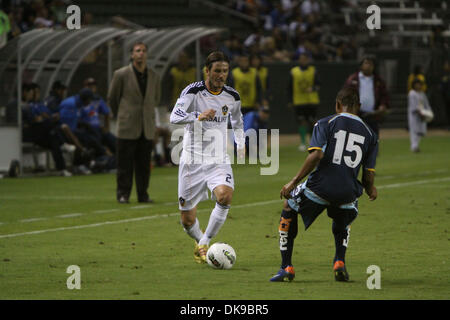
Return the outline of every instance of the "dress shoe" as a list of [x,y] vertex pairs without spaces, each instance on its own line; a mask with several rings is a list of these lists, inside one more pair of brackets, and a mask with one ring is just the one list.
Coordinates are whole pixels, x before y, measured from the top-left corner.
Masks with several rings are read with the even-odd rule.
[[118,200],[118,202],[122,204],[126,204],[129,203],[128,197],[127,199],[125,196],[121,196]]
[[154,202],[151,198],[147,198],[147,199],[138,200],[139,203],[154,203]]

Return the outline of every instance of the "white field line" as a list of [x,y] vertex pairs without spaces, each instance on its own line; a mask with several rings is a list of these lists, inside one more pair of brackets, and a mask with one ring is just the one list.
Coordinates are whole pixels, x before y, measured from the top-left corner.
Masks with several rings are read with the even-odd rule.
[[[175,212],[173,213],[163,214],[133,218],[113,221],[106,221],[92,224],[48,229],[39,230],[27,232],[20,233],[6,234],[0,235],[0,239],[5,238],[9,238],[21,236],[39,234],[51,232],[70,230],[89,228],[102,226],[147,220],[161,218],[166,218],[172,216],[178,216],[180,212]],[[414,185],[432,183],[450,181],[450,177],[443,177],[445,178],[441,178],[422,180],[402,183],[383,185],[376,188],[378,189],[383,189],[404,187]],[[274,203],[282,201],[279,199],[261,202],[257,202],[232,206],[236,209],[255,206],[265,205]],[[210,209],[201,209],[197,212],[210,211]],[[28,220],[32,220],[36,221],[36,219],[44,220],[46,218],[37,218],[33,219],[25,219]]]
[[58,218],[69,218],[81,216],[84,214],[82,213],[73,213],[71,214],[67,214],[56,216]]
[[27,223],[31,222],[40,221],[46,220],[49,218],[43,218],[37,217],[39,218],[32,218],[19,220],[19,222],[23,223]]
[[377,189],[398,188],[399,187],[401,187],[414,185],[430,183],[441,182],[450,181],[450,177],[445,177],[443,178],[437,178],[433,179],[421,180],[409,182],[392,184],[384,185],[377,187]]
[[107,213],[120,211],[120,209],[107,209],[103,210],[97,210],[92,212],[92,213],[97,214]]

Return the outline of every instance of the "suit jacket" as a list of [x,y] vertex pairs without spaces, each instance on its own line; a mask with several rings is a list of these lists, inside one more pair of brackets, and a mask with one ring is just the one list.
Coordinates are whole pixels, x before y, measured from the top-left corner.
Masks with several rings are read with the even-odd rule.
[[115,71],[108,92],[108,103],[112,110],[113,116],[117,118],[117,137],[123,139],[138,139],[144,131],[146,139],[153,140],[155,136],[156,129],[155,116],[155,108],[159,103],[161,91],[160,86],[160,77],[151,69],[147,67],[147,84],[145,97],[142,95],[132,64],[128,65]]
[[[374,74],[374,86],[375,108],[376,111],[380,105],[384,105],[388,108],[390,107],[389,102],[389,97],[385,83],[377,74]],[[359,90],[359,70],[348,77],[344,85],[345,86],[356,88],[354,89]]]

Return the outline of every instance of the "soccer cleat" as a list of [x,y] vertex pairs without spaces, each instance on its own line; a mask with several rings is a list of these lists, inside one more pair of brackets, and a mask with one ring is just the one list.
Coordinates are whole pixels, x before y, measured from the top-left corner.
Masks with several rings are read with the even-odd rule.
[[295,271],[293,266],[289,266],[285,268],[280,268],[280,269],[277,274],[270,279],[271,282],[282,282],[287,278],[288,281],[292,281],[295,277]]
[[194,260],[198,263],[200,264],[208,262],[206,260],[206,256],[208,249],[208,245],[198,245],[196,241],[194,251]]
[[338,281],[342,281],[344,282],[349,281],[349,275],[346,269],[344,262],[340,260],[338,260],[334,263],[333,272],[334,270],[335,280]]

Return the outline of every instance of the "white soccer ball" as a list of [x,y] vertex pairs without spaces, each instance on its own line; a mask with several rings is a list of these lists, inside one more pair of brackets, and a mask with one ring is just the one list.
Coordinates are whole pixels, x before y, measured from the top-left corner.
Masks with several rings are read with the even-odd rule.
[[231,269],[236,261],[236,254],[234,249],[229,245],[225,243],[215,243],[207,250],[207,263],[212,267],[216,269]]

